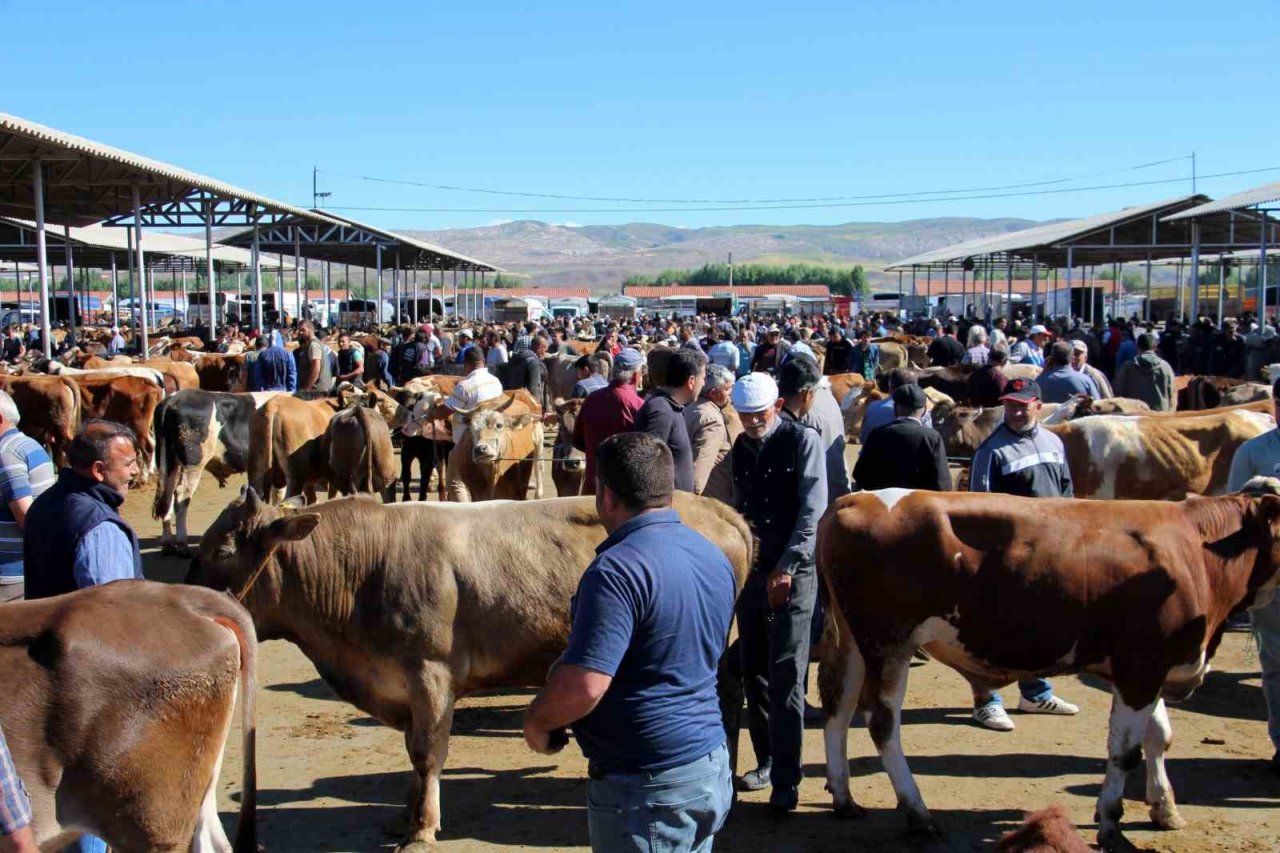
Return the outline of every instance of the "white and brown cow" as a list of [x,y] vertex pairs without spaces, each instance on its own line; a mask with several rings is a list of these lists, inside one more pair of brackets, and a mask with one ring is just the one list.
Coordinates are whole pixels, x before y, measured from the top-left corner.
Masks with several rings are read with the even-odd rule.
[[[262,638],[296,642],[339,696],[386,724],[403,731],[415,774],[410,796],[410,833],[400,850],[418,853],[432,849],[441,821],[439,789],[456,699],[481,689],[542,684],[547,668],[563,650],[569,632],[569,604],[581,575],[606,535],[589,496],[504,504],[495,512],[493,504],[379,503],[363,497],[342,498],[300,511],[266,504],[247,488],[215,521],[205,534],[187,581],[221,589],[241,589],[260,566],[263,570],[244,600]],[[677,492],[674,504],[683,521],[723,550],[734,567],[740,589],[751,560],[752,533],[739,515],[719,501]]]
[[557,421],[557,436],[552,448],[552,478],[558,497],[577,496],[582,494],[585,481],[586,459],[585,453],[572,445],[572,437],[577,418],[582,408],[585,398],[557,399],[554,404]]
[[236,701],[238,680],[242,691],[244,774],[236,853],[255,852],[254,687],[257,640],[250,615],[228,596],[208,590],[142,581],[120,581],[48,599],[0,605],[0,725],[31,800],[35,841],[46,851],[61,850],[85,833],[97,836],[122,853],[187,850],[209,853],[231,852],[217,812],[219,771]]
[[1229,614],[1268,602],[1275,587],[1280,556],[1280,498],[1273,496],[1189,497],[1182,501],[1092,501],[890,489],[842,497],[819,524],[817,562],[832,603],[819,680],[826,726],[827,781],[839,815],[861,814],[850,794],[847,742],[850,719],[859,707],[870,711],[869,731],[912,828],[930,834],[938,832],[907,765],[900,740],[901,714],[911,659],[918,646],[977,686],[992,689],[1026,678],[1088,671],[1113,683],[1107,771],[1098,802],[1100,845],[1107,850],[1133,850],[1120,831],[1124,777],[1147,757],[1147,799],[1156,825],[1170,830],[1183,826],[1163,762],[1172,735],[1163,700],[1183,700],[1202,682]]
[[543,476],[540,461],[543,449],[544,433],[540,408],[527,402],[532,398],[522,389],[513,396],[511,392],[465,416],[465,430],[448,457],[448,496],[450,501],[526,500],[532,478],[535,500],[543,497]]

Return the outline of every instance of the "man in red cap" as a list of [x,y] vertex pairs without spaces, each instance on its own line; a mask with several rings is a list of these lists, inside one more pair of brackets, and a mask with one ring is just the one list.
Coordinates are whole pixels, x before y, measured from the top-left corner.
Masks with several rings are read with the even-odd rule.
[[[1073,497],[1073,486],[1063,443],[1057,435],[1039,427],[1038,421],[1042,407],[1040,386],[1035,381],[1016,379],[1009,382],[1000,400],[1004,407],[1004,422],[980,445],[973,459],[970,478],[970,490],[976,492],[998,492],[1027,497]],[[1021,696],[1017,710],[1026,713],[1073,715],[1078,713],[1078,707],[1055,696],[1050,683],[1041,677],[1019,682]],[[1005,710],[999,693],[975,686],[973,720],[981,726],[997,731],[1012,731],[1015,726]]]

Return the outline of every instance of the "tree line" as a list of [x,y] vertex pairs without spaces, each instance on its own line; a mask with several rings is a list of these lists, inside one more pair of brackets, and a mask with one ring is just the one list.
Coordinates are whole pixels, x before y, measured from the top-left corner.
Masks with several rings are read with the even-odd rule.
[[[797,263],[788,265],[747,264],[734,265],[732,272],[733,285],[826,285],[834,295],[855,296],[865,294],[869,288],[864,268],[860,264],[848,269],[810,264]],[[624,286],[672,286],[687,285],[728,286],[730,280],[729,265],[724,263],[709,263],[692,270],[665,270],[657,274],[634,274],[624,279]]]

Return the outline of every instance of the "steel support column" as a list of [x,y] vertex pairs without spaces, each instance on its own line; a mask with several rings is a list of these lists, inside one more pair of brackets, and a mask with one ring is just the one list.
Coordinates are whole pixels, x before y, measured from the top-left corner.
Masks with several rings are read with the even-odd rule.
[[141,332],[141,354],[144,359],[148,357],[149,353],[148,312],[148,291],[147,286],[145,256],[142,241],[141,210],[140,191],[138,185],[132,185],[132,198],[134,214],[134,223],[132,227],[134,232],[134,248],[136,252],[136,268],[139,272],[141,299],[141,321],[139,325]]
[[204,214],[206,253],[206,273],[209,305],[208,340],[211,343],[216,340],[217,329],[220,321],[224,318],[218,307],[218,286],[214,261],[212,253],[213,249],[213,202],[206,199],[204,205]]
[[294,255],[295,273],[294,277],[296,309],[298,318],[303,317],[303,290],[302,286],[303,272],[300,250],[300,230],[296,225],[292,228],[294,239]]
[[52,358],[52,330],[49,300],[49,284],[44,197],[43,163],[38,159],[33,162],[33,186],[36,220],[37,273],[40,293],[40,322],[42,330],[42,341],[43,355],[47,358]]
[[1148,253],[1146,263],[1145,299],[1144,302],[1144,320],[1150,323],[1151,317],[1151,287],[1152,265],[1150,252]]
[[1226,283],[1226,274],[1227,262],[1220,258],[1218,263],[1219,269],[1219,284],[1216,311],[1216,323],[1220,328],[1223,322],[1224,306],[1224,298]]
[[263,319],[264,315],[262,301],[261,258],[260,234],[258,225],[255,221],[253,228],[251,254],[251,261],[253,269],[251,283],[252,314],[254,326],[260,333],[264,332]]
[[374,315],[374,320],[375,326],[381,326],[382,322],[383,293],[383,246],[378,244],[376,254],[376,272],[377,300]]
[[1191,322],[1197,322],[1200,314],[1199,308],[1200,286],[1199,276],[1200,238],[1200,225],[1198,221],[1193,219],[1191,223],[1191,235],[1192,239],[1191,252],[1191,291],[1190,310]]

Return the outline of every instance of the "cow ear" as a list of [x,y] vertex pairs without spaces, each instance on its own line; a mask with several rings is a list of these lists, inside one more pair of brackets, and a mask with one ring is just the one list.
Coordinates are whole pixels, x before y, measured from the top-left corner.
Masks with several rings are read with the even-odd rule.
[[319,524],[320,516],[315,513],[286,515],[273,521],[267,528],[266,534],[269,539],[276,542],[299,541],[308,537]]

